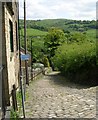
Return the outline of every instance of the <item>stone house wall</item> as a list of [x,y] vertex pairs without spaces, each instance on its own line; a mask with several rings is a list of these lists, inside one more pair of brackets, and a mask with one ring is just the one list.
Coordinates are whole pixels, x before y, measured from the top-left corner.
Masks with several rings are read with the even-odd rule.
[[[2,64],[4,67],[2,74],[2,80],[0,81],[4,81],[2,83],[2,87],[3,87],[1,92],[3,93],[2,100],[3,100],[2,102],[3,106],[9,106],[11,102],[11,94],[13,87],[13,85],[16,85],[17,88],[19,85],[19,49],[17,49],[18,44],[17,40],[18,42],[18,35],[15,34],[18,34],[18,6],[16,2],[8,3],[9,2],[4,2],[2,6],[2,26],[1,31],[2,29],[2,40],[1,38],[2,46],[2,56],[1,54],[2,60]],[[13,33],[13,52],[11,52],[11,48],[10,43],[11,43],[10,38],[10,33]],[[12,23],[12,26],[13,32],[10,32],[10,25],[11,27],[10,23]]]
[[[11,94],[11,91],[14,84],[17,86],[15,87],[18,87],[19,69],[19,51],[18,51],[16,46],[17,42],[16,33],[19,33],[15,31],[17,30],[16,27],[16,22],[18,26],[18,17],[17,10],[16,6],[17,7],[15,2],[12,3],[12,4],[13,14],[14,12],[13,16],[9,11],[9,9],[7,5],[6,5],[4,9],[5,9],[5,31],[6,47],[6,54],[7,64],[8,76],[9,90],[9,94]],[[13,47],[14,51],[12,52],[11,53],[10,44],[10,26],[9,21],[11,21],[13,26]]]

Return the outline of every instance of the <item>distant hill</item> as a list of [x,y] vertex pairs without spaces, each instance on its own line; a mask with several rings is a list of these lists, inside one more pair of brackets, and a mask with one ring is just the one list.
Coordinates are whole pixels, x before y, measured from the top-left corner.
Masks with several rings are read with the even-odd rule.
[[[46,51],[46,49],[44,45],[45,41],[47,41],[47,39],[45,39],[45,35],[49,34],[48,33],[48,30],[52,27],[60,28],[60,29],[64,31],[65,35],[66,38],[64,39],[66,40],[67,37],[67,41],[73,40],[72,41],[74,40],[71,39],[75,39],[79,41],[80,40],[84,39],[85,42],[84,35],[86,39],[86,40],[92,43],[95,43],[96,39],[96,21],[92,20],[93,21],[87,21],[83,20],[85,21],[76,20],[60,19],[47,19],[45,20],[28,20],[26,21],[27,31],[26,29],[27,33],[27,50],[30,51],[31,51],[31,39],[32,41],[33,56],[33,60],[38,62],[42,61],[43,51]],[[20,35],[21,45],[24,49],[24,22],[23,20],[19,20],[20,24]]]
[[[43,20],[27,20],[26,24],[27,22],[27,28],[32,29],[30,28],[37,29],[43,31],[48,31],[48,29],[50,29],[52,27],[56,27],[62,29],[64,32],[69,31],[83,31],[81,32],[86,31],[92,29],[96,29],[96,21],[94,20],[90,21],[86,20],[88,21],[84,20],[83,21],[79,20],[75,20],[61,19],[47,19]],[[22,29],[23,27],[23,20],[20,20],[20,25]]]

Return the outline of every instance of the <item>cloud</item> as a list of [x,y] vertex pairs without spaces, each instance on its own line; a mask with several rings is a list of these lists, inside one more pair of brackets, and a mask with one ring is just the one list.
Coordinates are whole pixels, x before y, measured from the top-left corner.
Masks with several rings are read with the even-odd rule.
[[[53,0],[55,1],[51,0],[40,0],[32,1],[26,0],[26,7],[27,15],[27,19],[46,19],[57,18],[61,18],[72,19],[91,20],[96,18],[96,1],[94,0]],[[20,5],[20,18],[23,18],[23,0],[21,0]]]

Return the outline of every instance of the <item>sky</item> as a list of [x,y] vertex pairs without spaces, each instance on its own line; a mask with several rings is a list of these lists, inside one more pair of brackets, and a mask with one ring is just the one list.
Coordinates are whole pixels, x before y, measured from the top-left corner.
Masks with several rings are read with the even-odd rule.
[[[26,19],[33,20],[51,19],[63,18],[65,19],[82,20],[95,20],[96,18],[96,2],[98,1],[94,0],[26,0]],[[24,0],[19,0],[19,7],[20,11],[19,13],[20,19],[23,19],[24,15]]]

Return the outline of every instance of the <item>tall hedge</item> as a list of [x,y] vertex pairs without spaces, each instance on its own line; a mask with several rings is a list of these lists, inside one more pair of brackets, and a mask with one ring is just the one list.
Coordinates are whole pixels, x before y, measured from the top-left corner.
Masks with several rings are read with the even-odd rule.
[[[55,65],[55,67],[59,69],[62,73],[70,76],[72,75],[76,75],[78,73],[82,75],[81,77],[84,76],[83,80],[84,78],[85,80],[85,77],[90,75],[91,70],[95,69],[96,67],[96,47],[95,43],[85,42],[81,44],[74,43],[70,44],[66,44],[66,43],[59,47],[56,52],[55,56],[53,57],[53,61]],[[82,74],[83,72],[83,76]]]

